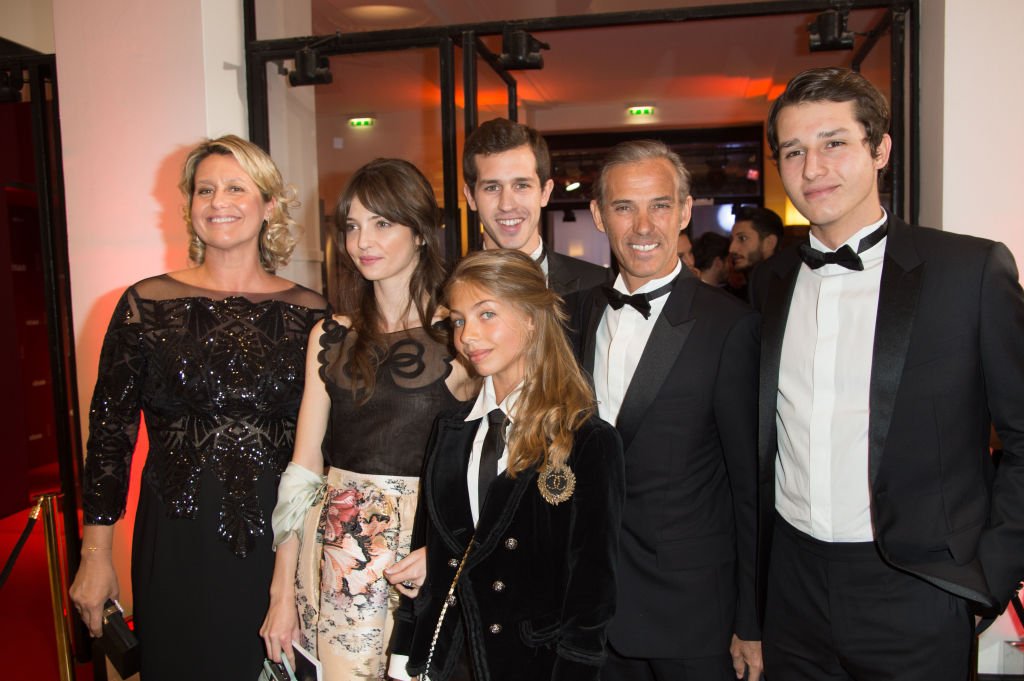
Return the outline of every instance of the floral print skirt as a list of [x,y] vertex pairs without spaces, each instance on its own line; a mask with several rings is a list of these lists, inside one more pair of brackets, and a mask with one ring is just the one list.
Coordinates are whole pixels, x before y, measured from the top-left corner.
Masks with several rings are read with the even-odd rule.
[[409,477],[359,474],[331,467],[327,479],[327,489],[322,501],[307,512],[296,580],[297,601],[303,647],[317,655],[323,665],[325,681],[347,681],[351,679],[386,679],[387,661],[386,649],[391,635],[394,611],[398,603],[398,592],[384,579],[383,570],[409,553],[419,482],[418,477]]

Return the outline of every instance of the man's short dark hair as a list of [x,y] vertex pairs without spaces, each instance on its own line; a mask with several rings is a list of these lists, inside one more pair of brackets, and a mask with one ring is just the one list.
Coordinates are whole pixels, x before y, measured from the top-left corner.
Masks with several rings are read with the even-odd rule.
[[712,232],[708,232],[701,235],[693,244],[693,250],[694,264],[697,269],[702,271],[710,268],[716,258],[727,259],[729,251],[730,239],[720,234]]
[[547,143],[538,131],[525,125],[502,118],[497,118],[483,123],[469,135],[465,143],[462,159],[464,183],[472,190],[475,186],[478,179],[478,171],[475,157],[480,154],[485,156],[505,152],[525,145],[530,147],[536,161],[536,172],[542,186],[551,178],[551,165],[550,154]]
[[735,218],[735,222],[746,221],[751,222],[754,229],[762,240],[768,236],[775,235],[780,245],[782,241],[784,232],[782,220],[778,214],[769,209],[758,207],[746,206],[738,209]]
[[805,103],[826,102],[854,102],[854,115],[865,131],[867,143],[873,157],[877,157],[879,145],[890,126],[890,111],[884,95],[861,74],[846,68],[831,67],[806,70],[790,80],[782,94],[771,104],[767,124],[767,140],[774,159],[778,163],[779,142],[777,128],[778,116],[784,108]]

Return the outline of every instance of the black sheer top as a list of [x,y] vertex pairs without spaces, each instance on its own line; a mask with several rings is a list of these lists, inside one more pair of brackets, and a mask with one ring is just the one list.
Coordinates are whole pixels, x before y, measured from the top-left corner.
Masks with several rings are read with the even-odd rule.
[[325,320],[321,337],[320,373],[331,399],[331,416],[322,449],[325,461],[331,466],[362,474],[409,476],[419,476],[427,442],[435,417],[441,411],[461,404],[448,389],[445,381],[451,371],[452,355],[447,346],[434,340],[422,327],[387,334],[386,338],[390,351],[378,371],[374,392],[367,403],[358,406],[353,395],[353,382],[346,368],[346,361],[356,334],[333,319]]
[[142,480],[165,503],[169,516],[195,518],[199,504],[200,472],[209,470],[224,486],[222,499],[202,499],[202,503],[220,503],[218,534],[237,555],[244,556],[252,546],[252,537],[264,534],[269,525],[255,491],[257,480],[266,475],[279,476],[291,458],[296,420],[304,382],[305,347],[310,329],[327,311],[324,297],[299,285],[275,293],[220,292],[197,288],[164,275],[137,282],[121,296],[105,336],[90,414],[90,432],[83,478],[83,518],[86,524],[111,524],[124,515],[131,457],[137,436],[140,412],[144,413],[150,445]]

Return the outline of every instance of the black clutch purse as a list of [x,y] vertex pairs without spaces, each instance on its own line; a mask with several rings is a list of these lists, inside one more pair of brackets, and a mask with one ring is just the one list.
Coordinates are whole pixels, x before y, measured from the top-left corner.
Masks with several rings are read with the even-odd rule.
[[140,671],[139,642],[123,618],[123,610],[118,602],[107,599],[103,614],[103,633],[98,643],[117,671],[121,678],[126,679]]

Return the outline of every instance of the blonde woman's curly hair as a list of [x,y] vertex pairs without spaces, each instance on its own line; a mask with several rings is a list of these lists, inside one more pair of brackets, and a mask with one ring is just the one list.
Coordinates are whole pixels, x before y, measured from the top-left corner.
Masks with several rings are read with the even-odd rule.
[[290,214],[290,209],[298,206],[294,187],[285,185],[279,170],[274,162],[266,152],[256,145],[235,135],[227,135],[204,141],[190,152],[185,162],[179,186],[186,199],[184,217],[190,238],[189,259],[198,264],[204,263],[206,246],[198,235],[192,223],[191,213],[195,186],[195,177],[198,165],[211,154],[232,155],[259,189],[264,202],[275,201],[270,219],[264,222],[260,237],[260,263],[266,271],[273,273],[287,264],[296,244],[299,226]]

